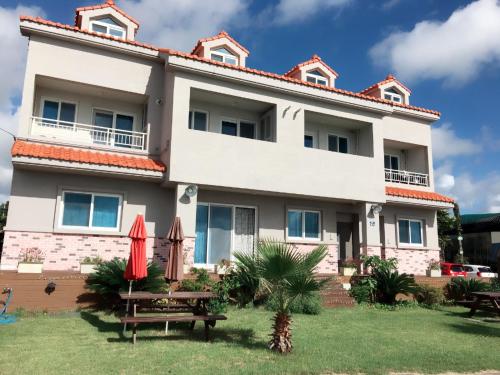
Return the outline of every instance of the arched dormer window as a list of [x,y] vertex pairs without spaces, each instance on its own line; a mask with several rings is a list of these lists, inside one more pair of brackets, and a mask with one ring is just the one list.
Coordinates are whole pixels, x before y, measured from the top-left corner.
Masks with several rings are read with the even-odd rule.
[[238,63],[238,58],[231,52],[226,48],[224,47],[218,47],[211,50],[211,54],[210,56],[212,60],[229,64],[233,65],[237,65]]
[[90,21],[90,27],[91,31],[119,38],[125,39],[126,33],[125,28],[119,24],[113,19],[110,17],[104,17],[106,18],[94,19]]
[[317,69],[306,72],[306,81],[312,83],[327,86],[328,84],[328,79],[318,70]]
[[389,88],[384,91],[384,99],[385,99],[398,103],[402,103],[403,101],[403,96],[398,91],[393,88]]

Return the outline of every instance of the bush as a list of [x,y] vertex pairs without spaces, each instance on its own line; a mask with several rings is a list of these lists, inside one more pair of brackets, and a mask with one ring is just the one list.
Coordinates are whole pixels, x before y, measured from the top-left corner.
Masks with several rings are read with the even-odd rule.
[[412,294],[416,291],[416,284],[413,277],[404,273],[400,274],[396,271],[392,271],[388,269],[382,269],[374,272],[373,276],[376,281],[376,298],[378,302],[393,305],[396,301],[396,296],[399,294],[407,295]]
[[214,283],[215,282],[211,280],[207,270],[200,268],[192,268],[191,271],[192,274],[196,275],[195,279],[191,279],[183,280],[180,285],[178,289],[180,291],[198,292],[211,290]]
[[[115,294],[119,292],[128,291],[129,287],[129,281],[123,278],[126,267],[127,259],[114,258],[113,260],[102,262],[96,265],[94,273],[89,274],[86,283],[86,288],[101,295],[106,295]],[[165,286],[165,282],[163,278],[163,271],[154,263],[149,262],[148,265],[148,275],[146,278],[133,282],[133,291],[139,291],[159,292]]]
[[477,279],[469,278],[458,277],[456,278],[452,278],[450,282],[446,286],[446,291],[449,298],[454,301],[469,300],[473,300],[471,293],[476,292],[487,291],[491,287],[486,283]]
[[444,302],[444,294],[442,288],[433,287],[426,284],[421,284],[416,287],[415,298],[418,303],[425,305],[430,306],[441,304]]
[[[311,315],[317,315],[321,313],[322,307],[322,302],[321,297],[319,293],[314,293],[313,295],[306,297],[298,297],[294,299],[290,306],[290,312],[293,313]],[[267,310],[273,311],[277,311],[278,306],[278,302],[276,296],[271,296],[266,299],[265,306]]]
[[491,291],[500,292],[500,278],[498,277],[492,279],[490,285],[490,289]]
[[236,253],[235,256],[237,260],[235,266],[231,274],[235,279],[238,286],[238,288],[234,291],[237,302],[240,307],[243,307],[250,303],[256,303],[259,298],[260,281],[259,279],[257,265],[254,255],[243,253]]
[[370,277],[366,277],[358,280],[355,284],[351,286],[349,293],[351,297],[355,299],[357,303],[371,303],[375,302],[374,299],[374,294],[376,290],[376,285],[375,280]]

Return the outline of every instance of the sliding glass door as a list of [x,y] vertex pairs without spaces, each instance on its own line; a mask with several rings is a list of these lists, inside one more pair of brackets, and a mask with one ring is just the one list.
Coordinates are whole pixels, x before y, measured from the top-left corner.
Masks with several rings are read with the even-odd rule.
[[231,206],[227,205],[205,204],[198,204],[197,208],[195,252],[194,259],[195,264],[202,265],[208,265],[217,264],[223,259],[227,260],[231,259],[232,252],[237,251],[252,252],[255,244],[255,209],[253,208]]

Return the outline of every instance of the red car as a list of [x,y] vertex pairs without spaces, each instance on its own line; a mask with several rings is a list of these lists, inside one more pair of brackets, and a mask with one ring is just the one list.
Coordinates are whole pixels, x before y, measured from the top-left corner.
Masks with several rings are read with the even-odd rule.
[[467,273],[464,268],[462,264],[452,263],[443,262],[439,265],[441,265],[441,271],[443,276],[450,276],[467,277]]

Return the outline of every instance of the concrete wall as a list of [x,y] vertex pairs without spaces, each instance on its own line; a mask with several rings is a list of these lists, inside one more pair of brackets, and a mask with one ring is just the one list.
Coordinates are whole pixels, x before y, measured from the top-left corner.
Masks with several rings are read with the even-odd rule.
[[160,139],[162,124],[162,106],[155,103],[157,99],[163,99],[164,78],[163,65],[160,60],[156,60],[136,57],[123,53],[111,51],[64,41],[37,36],[32,36],[30,39],[20,115],[19,135],[24,137],[28,136],[29,126],[35,103],[35,85],[37,76],[49,77],[130,93],[144,95],[148,98],[146,118],[151,127],[151,133],[149,150],[151,154],[160,154]]

